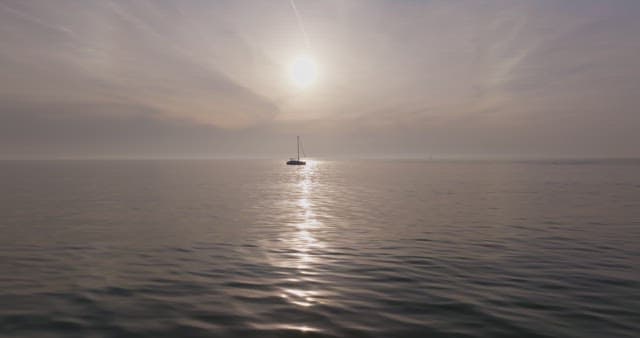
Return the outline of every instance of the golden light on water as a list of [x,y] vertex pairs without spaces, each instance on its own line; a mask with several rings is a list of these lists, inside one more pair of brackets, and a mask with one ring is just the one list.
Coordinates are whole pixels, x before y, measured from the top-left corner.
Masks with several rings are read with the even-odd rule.
[[314,59],[307,55],[300,55],[294,59],[290,67],[289,71],[291,79],[296,86],[300,88],[305,88],[311,85],[316,82],[318,74],[318,68],[316,63]]

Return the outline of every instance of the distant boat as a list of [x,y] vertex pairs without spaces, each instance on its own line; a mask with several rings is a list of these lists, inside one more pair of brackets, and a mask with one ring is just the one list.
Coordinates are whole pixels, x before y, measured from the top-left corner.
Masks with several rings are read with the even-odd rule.
[[297,158],[290,158],[290,160],[285,163],[288,165],[305,165],[306,163],[305,161],[301,161],[300,158],[300,138],[301,137],[297,136]]

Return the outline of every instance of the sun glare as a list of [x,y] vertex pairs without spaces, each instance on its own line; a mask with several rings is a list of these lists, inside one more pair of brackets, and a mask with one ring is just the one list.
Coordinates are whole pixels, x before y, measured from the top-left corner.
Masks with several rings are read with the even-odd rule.
[[298,56],[291,65],[290,70],[290,75],[293,82],[297,87],[304,88],[309,86],[315,82],[317,77],[317,66],[314,60],[308,56]]

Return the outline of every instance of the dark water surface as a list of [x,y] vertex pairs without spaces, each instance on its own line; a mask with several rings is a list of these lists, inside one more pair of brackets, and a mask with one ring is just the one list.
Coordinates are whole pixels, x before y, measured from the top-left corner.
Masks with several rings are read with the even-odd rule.
[[640,324],[640,162],[542,162],[316,161],[304,167],[285,166],[282,161],[6,161],[0,163],[0,337],[458,337],[637,337]]

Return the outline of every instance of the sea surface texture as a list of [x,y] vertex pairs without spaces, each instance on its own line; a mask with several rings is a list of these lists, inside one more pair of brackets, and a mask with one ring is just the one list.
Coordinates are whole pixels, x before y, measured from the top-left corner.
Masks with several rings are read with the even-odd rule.
[[0,337],[488,337],[639,337],[640,321],[640,161],[542,161],[538,162],[476,161],[310,161],[307,166],[286,166],[282,160],[144,160],[97,161],[2,161],[0,165]]

